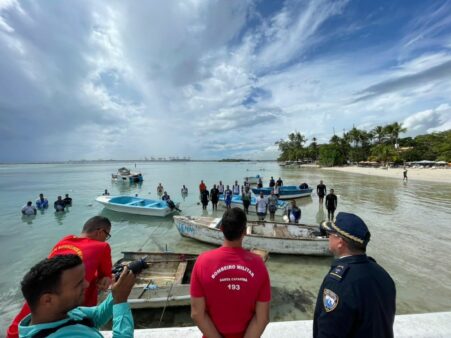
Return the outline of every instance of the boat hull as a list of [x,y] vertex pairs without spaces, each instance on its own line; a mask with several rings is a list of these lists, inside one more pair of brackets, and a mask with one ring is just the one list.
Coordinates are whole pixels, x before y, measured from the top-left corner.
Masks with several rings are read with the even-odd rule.
[[[289,225],[281,223],[268,222],[264,223],[252,222],[247,222],[251,227],[251,231],[248,230],[243,240],[243,247],[247,249],[258,248],[273,253],[299,255],[326,256],[330,256],[331,254],[328,248],[328,239],[325,237],[318,236],[301,238],[299,237],[304,232],[319,228],[315,226]],[[222,232],[217,228],[220,219],[215,219],[208,217],[198,217],[174,216],[174,221],[179,232],[183,236],[214,245],[222,245],[224,238]],[[284,238],[285,234],[279,230],[285,229],[291,237]]]
[[[313,190],[312,188],[300,189],[298,187],[294,186],[282,186],[279,191],[279,199],[285,200],[306,197],[311,196]],[[270,194],[273,189],[269,187],[265,187],[263,188],[253,188],[252,191],[254,194],[259,195],[262,191],[265,196],[270,195]]]
[[[147,206],[145,205],[146,201],[150,201],[155,202],[166,203],[163,201],[159,201],[149,200],[137,198],[133,198],[129,196],[100,196],[96,198],[96,201],[102,204],[106,208],[113,211],[124,213],[140,215],[161,217],[165,217],[172,214],[176,212],[176,209],[172,210],[168,207],[162,207],[154,208],[150,206],[150,202]],[[134,202],[129,202],[135,204],[129,204],[115,203],[115,198],[122,198],[132,198]],[[139,205],[143,202],[140,201],[144,201],[143,205]],[[179,205],[177,202],[177,209]]]

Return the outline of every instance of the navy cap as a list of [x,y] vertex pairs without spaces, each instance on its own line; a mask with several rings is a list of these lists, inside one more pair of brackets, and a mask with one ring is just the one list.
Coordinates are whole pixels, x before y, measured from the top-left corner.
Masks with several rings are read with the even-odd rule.
[[332,233],[336,233],[344,237],[354,241],[358,243],[364,244],[368,242],[370,238],[370,233],[367,226],[363,220],[355,214],[343,212],[339,212],[336,217],[335,223],[331,222],[327,222],[327,226],[324,226],[325,230]]

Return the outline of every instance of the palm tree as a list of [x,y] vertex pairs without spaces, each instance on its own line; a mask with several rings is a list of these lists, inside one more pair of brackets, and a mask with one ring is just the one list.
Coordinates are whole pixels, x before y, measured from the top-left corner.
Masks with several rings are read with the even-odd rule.
[[376,143],[380,145],[386,136],[386,131],[384,127],[382,126],[377,126],[371,131],[374,137],[374,139],[375,137],[377,141]]

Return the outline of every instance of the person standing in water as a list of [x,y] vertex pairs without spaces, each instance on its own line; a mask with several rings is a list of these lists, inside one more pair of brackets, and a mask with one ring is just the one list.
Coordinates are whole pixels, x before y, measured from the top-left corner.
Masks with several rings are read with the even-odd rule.
[[334,193],[334,189],[331,189],[329,194],[326,197],[326,202],[325,202],[327,210],[328,210],[328,219],[329,221],[333,221],[334,219],[334,213],[337,207],[337,197]]
[[324,185],[322,180],[320,180],[320,184],[317,185],[317,194],[319,198],[319,202],[322,206],[324,197],[327,193],[327,190],[326,185]]
[[408,180],[407,173],[408,171],[406,167],[404,167],[403,176],[403,181],[407,181]]

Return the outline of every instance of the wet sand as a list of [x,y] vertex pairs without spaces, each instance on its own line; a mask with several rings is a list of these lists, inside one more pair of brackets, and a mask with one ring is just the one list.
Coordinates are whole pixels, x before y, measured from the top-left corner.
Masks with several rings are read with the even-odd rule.
[[[451,183],[451,168],[407,168],[408,172],[408,180],[417,181],[425,181],[441,183]],[[354,174],[358,174],[376,176],[387,178],[394,178],[402,180],[404,168],[390,168],[386,169],[380,168],[369,168],[353,166],[349,167],[338,167],[322,168],[322,170],[331,170],[345,172]]]

